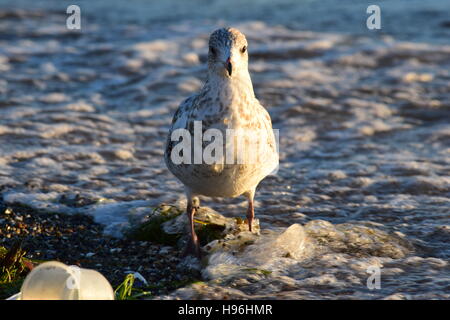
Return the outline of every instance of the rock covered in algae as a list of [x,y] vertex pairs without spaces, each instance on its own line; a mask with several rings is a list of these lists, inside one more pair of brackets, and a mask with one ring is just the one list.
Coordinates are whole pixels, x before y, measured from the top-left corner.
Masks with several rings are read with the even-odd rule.
[[[248,225],[246,221],[240,218],[228,218],[207,207],[202,207],[197,210],[194,219],[194,227],[202,245],[205,245],[204,250],[210,252],[223,247],[222,243],[228,243],[224,246],[237,246],[247,244],[255,239],[259,233],[259,220],[255,219],[253,222],[254,233],[248,232]],[[134,239],[146,241],[150,241],[183,247],[189,236],[188,227],[188,220],[184,210],[175,206],[161,205],[153,210],[146,220],[129,231],[128,236]]]
[[362,257],[375,256],[381,257],[400,258],[404,257],[413,250],[412,246],[407,240],[396,234],[387,232],[379,229],[359,224],[346,223],[334,225],[329,222],[322,220],[315,220],[308,222],[305,226],[305,230],[310,237],[316,241],[318,246],[330,251],[346,253]]
[[[235,242],[245,243],[245,237],[241,236],[249,229],[246,221],[240,218],[230,218],[222,215],[210,208],[204,207],[200,207],[197,211],[194,217],[194,227],[202,245],[204,245],[204,250],[208,252],[214,251],[220,243],[234,239],[241,235],[237,241]],[[188,221],[187,216],[183,214],[162,224],[162,230],[169,235],[180,235],[182,239],[180,246],[183,245],[183,240],[187,240],[188,235]],[[259,233],[259,222],[256,218],[253,224],[254,231],[257,235]],[[249,232],[247,232],[252,240],[256,235],[253,235]]]

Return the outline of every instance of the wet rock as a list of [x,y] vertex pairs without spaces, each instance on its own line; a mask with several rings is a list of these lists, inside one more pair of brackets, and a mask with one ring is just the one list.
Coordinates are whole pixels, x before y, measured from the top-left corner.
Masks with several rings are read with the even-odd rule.
[[[213,252],[218,247],[236,247],[249,241],[254,240],[252,236],[244,233],[248,230],[247,222],[239,218],[227,218],[210,208],[202,207],[197,210],[194,219],[194,226],[197,234],[204,248],[207,252]],[[172,220],[165,222],[162,227],[166,233],[174,235],[185,235],[179,245],[183,246],[188,236],[187,232],[188,221],[187,216],[183,214]],[[259,219],[253,220],[253,226],[255,233],[259,233]]]
[[82,195],[78,193],[76,194],[63,194],[59,197],[58,202],[67,206],[77,208],[87,206],[98,202],[99,200],[100,199],[94,197],[91,195]]
[[403,258],[413,250],[413,245],[403,238],[393,233],[389,233],[381,230],[360,225],[356,225],[348,223],[334,225],[326,221],[320,220],[313,220],[305,225],[305,229],[308,235],[317,242],[320,246],[324,246],[333,251],[347,253],[359,256],[374,256],[396,258]]

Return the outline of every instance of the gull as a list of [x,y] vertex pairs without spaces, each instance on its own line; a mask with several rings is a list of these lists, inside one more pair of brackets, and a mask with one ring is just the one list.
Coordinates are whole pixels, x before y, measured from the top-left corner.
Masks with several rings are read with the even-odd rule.
[[[184,184],[187,201],[186,211],[190,228],[190,238],[183,255],[201,256],[199,241],[194,229],[194,216],[199,207],[199,196],[230,198],[245,196],[249,202],[246,215],[249,231],[253,231],[254,209],[254,199],[256,188],[261,181],[278,167],[279,160],[275,136],[269,114],[256,98],[248,68],[248,45],[245,35],[235,28],[221,28],[211,34],[209,40],[208,67],[206,80],[201,90],[181,103],[174,115],[165,148],[164,159],[169,170]],[[213,129],[227,138],[223,145],[224,152],[216,148],[216,162],[206,161],[196,162],[183,150],[182,158],[189,161],[176,162],[174,156],[180,156],[173,135],[179,129],[187,131],[196,143],[195,126],[201,123],[201,134]],[[204,136],[200,146],[206,151],[205,143],[208,139]],[[249,133],[256,133],[257,141],[251,139]],[[198,154],[194,146],[188,150]],[[253,155],[252,161],[247,161]]]

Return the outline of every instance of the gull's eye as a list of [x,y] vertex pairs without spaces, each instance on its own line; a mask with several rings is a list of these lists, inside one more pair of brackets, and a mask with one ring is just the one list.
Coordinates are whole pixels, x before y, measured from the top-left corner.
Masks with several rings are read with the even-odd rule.
[[243,46],[241,49],[241,52],[244,53],[246,52],[247,48],[247,46]]
[[209,50],[214,57],[216,54],[216,49],[213,47],[209,47]]

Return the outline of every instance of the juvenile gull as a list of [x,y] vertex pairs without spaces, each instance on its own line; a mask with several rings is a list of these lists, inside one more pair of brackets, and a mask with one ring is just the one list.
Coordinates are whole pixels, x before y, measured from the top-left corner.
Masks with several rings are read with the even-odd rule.
[[[199,241],[194,229],[194,215],[199,206],[199,195],[230,198],[243,195],[248,199],[247,220],[250,232],[254,217],[253,201],[257,185],[278,166],[278,154],[270,117],[268,113],[255,97],[252,83],[248,70],[247,40],[241,32],[234,28],[222,28],[213,32],[209,40],[208,69],[206,82],[201,90],[184,101],[175,112],[166,145],[164,158],[168,168],[184,185],[187,198],[187,213],[190,225],[190,241],[184,253],[200,256]],[[233,131],[236,135],[224,140],[222,161],[194,163],[194,159],[189,163],[179,163],[173,158],[178,140],[172,142],[172,133],[178,129],[186,129],[193,137],[196,125],[201,122],[202,133],[209,129],[217,129],[225,138],[227,133]],[[241,132],[256,132],[259,139],[257,143]],[[250,161],[241,160],[254,154],[258,155]],[[205,141],[201,141],[201,146],[205,149]],[[193,145],[192,152],[196,152]],[[240,136],[246,136],[242,140]]]

